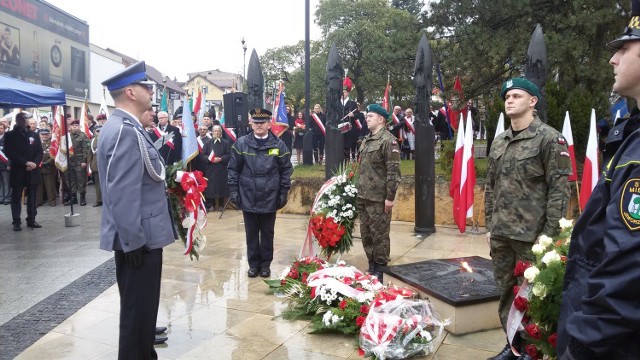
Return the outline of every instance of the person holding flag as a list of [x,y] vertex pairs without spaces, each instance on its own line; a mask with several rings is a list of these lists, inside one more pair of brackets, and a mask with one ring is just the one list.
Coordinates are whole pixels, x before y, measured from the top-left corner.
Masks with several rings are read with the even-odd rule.
[[82,129],[79,120],[75,119],[71,121],[70,132],[70,139],[74,152],[68,156],[68,168],[65,172],[65,181],[69,188],[70,196],[63,205],[78,204],[77,196],[78,192],[80,193],[80,205],[85,207],[86,203],[87,169],[90,148],[90,144],[89,139]]
[[[514,276],[514,269],[518,261],[534,261],[534,256],[530,248],[540,235],[554,236],[559,230],[559,220],[565,216],[569,199],[570,189],[568,177],[571,173],[571,164],[566,142],[561,133],[541,121],[534,109],[540,95],[538,87],[529,80],[522,78],[513,78],[505,82],[502,87],[501,95],[505,102],[505,113],[511,120],[511,127],[495,138],[490,150],[485,193],[485,213],[487,234],[494,270],[494,276],[500,293],[499,314],[501,323],[506,334],[508,314],[514,299],[513,287],[522,280]],[[507,344],[499,354],[490,359],[495,360],[514,360],[518,358],[512,353],[511,345]],[[514,348],[521,348],[520,336],[513,339]]]
[[[559,360],[588,359],[640,359],[640,347],[637,341],[640,337],[640,314],[637,310],[640,305],[637,285],[640,280],[640,204],[640,182],[640,135],[638,131],[628,132],[626,127],[640,119],[640,110],[636,107],[632,111],[626,125],[622,124],[620,145],[605,166],[604,174],[600,178],[572,231],[567,260],[558,326],[557,348]],[[632,4],[632,18],[622,35],[608,44],[609,48],[615,51],[609,62],[613,67],[614,78],[613,91],[623,96],[635,99],[636,103],[640,103],[640,60],[640,1],[634,0]]]

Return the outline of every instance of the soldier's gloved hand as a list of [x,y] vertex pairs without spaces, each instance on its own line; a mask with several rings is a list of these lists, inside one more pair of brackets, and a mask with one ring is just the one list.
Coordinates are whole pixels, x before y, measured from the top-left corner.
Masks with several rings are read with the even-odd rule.
[[278,209],[284,208],[283,207],[287,204],[288,200],[288,194],[286,193],[282,193],[284,194],[280,194],[277,206]]
[[486,234],[486,240],[488,245],[490,246],[490,242],[491,234],[492,233],[488,232]]
[[124,253],[125,261],[131,266],[135,269],[142,267],[144,260],[144,254],[145,250],[144,246],[140,247],[140,248]]
[[239,205],[239,197],[237,193],[230,193],[230,197],[229,200],[235,205]]

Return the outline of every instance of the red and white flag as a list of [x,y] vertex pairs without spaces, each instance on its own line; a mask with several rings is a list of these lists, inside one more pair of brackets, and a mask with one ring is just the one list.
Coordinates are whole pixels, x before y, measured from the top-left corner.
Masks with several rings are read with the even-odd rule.
[[504,122],[504,113],[501,112],[497,123],[495,132],[494,139],[503,132],[505,131]]
[[599,177],[598,164],[597,136],[596,127],[596,119],[595,110],[592,108],[590,123],[590,130],[587,144],[586,155],[584,165],[582,181],[580,192],[580,208],[584,209],[591,194],[594,187],[595,187]]
[[157,138],[160,138],[166,134],[159,128],[154,126],[153,131]]
[[215,155],[215,151],[213,151],[209,154],[208,159],[210,162],[214,162],[216,156]]
[[91,131],[88,122],[89,124],[88,115],[88,101],[85,97],[85,100],[83,104],[81,116],[80,121],[80,127],[89,139],[92,139],[93,135]]
[[200,136],[198,136],[197,139],[198,149],[201,154],[204,145],[202,140]]
[[166,141],[165,144],[171,148],[173,150],[175,150],[175,146],[173,141],[173,137],[172,137]]
[[311,114],[312,118],[313,119],[322,132],[324,136],[326,136],[326,132],[325,127],[318,115],[314,113]]
[[0,162],[5,163],[5,164],[9,162],[9,161],[7,157],[3,151],[1,149],[0,152]]
[[460,116],[454,161],[450,194],[453,198],[453,211],[454,219],[461,233],[465,233],[466,229],[466,219],[473,216],[474,188],[476,181],[473,151],[473,132],[471,114],[468,112],[467,119],[466,129],[463,130],[462,113]]
[[570,121],[569,112],[567,111],[563,125],[562,134],[566,141],[568,150],[568,154],[570,158],[572,167],[572,174],[568,177],[568,181],[577,181],[577,175],[575,154],[574,145],[571,126]]

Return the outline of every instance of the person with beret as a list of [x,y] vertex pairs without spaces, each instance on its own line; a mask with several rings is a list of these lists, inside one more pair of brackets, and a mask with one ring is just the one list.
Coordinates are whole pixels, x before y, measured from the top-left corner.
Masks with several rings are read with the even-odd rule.
[[118,359],[158,359],[154,348],[156,324],[160,295],[163,249],[174,242],[173,223],[169,213],[165,183],[165,166],[159,154],[145,129],[154,119],[147,113],[152,110],[153,90],[147,79],[145,62],[141,61],[121,71],[103,82],[113,99],[116,107],[101,130],[96,154],[103,202],[100,243],[100,249],[115,252],[116,277],[120,296],[120,323]]
[[37,187],[42,181],[39,165],[43,157],[43,151],[40,137],[33,131],[29,130],[27,121],[30,116],[28,113],[21,112],[16,115],[14,129],[5,134],[4,149],[5,154],[10,162],[10,185],[12,190],[11,201],[12,222],[14,231],[21,231],[21,214],[22,196],[23,190],[26,190],[27,204],[27,216],[26,220],[27,226],[33,229],[43,227],[35,221],[37,213],[36,206],[36,199]]
[[366,123],[370,133],[364,137],[360,146],[360,164],[358,168],[357,201],[357,208],[359,213],[362,244],[369,263],[369,273],[377,276],[381,283],[383,280],[383,271],[390,258],[390,225],[392,209],[395,203],[395,195],[400,182],[400,150],[398,142],[394,135],[389,131],[386,125],[390,115],[383,107],[377,104],[372,104],[367,107]]
[[[511,120],[511,126],[494,140],[490,151],[485,194],[485,214],[488,233],[487,238],[493,263],[494,275],[500,294],[499,315],[502,326],[506,333],[509,311],[514,299],[513,287],[522,281],[514,276],[514,269],[518,261],[535,261],[531,248],[540,235],[555,236],[559,231],[559,221],[566,214],[570,191],[568,178],[572,170],[566,142],[561,133],[541,121],[534,109],[540,95],[538,87],[529,80],[522,78],[513,78],[503,83],[501,95],[505,102],[505,113]],[[497,360],[517,359],[508,343],[501,352],[490,359]],[[518,334],[512,341],[516,348],[522,347]]]
[[43,150],[43,156],[41,166],[42,183],[38,186],[37,195],[37,204],[40,206],[47,202],[52,206],[56,206],[56,178],[57,170],[54,159],[50,156],[51,137],[51,133],[49,129],[45,128],[41,128],[39,132]]
[[77,119],[73,119],[70,125],[70,140],[73,148],[73,152],[68,158],[68,168],[64,173],[65,177],[65,181],[68,186],[69,192],[69,198],[63,205],[78,204],[77,196],[78,192],[80,193],[80,205],[85,207],[86,203],[87,169],[88,159],[90,149],[90,145],[88,137],[80,128],[80,121]]
[[[640,279],[640,235],[638,197],[640,193],[640,134],[638,130],[627,131],[627,126],[623,125],[618,132],[623,138],[618,144],[617,151],[613,152],[581,215],[573,228],[567,262],[558,327],[557,347],[559,360],[590,359],[624,360],[640,359],[640,311],[640,298],[638,290]],[[640,1],[634,0],[632,4],[632,18],[621,36],[609,43],[608,47],[615,51],[609,62],[613,67],[614,78],[613,91],[622,96],[633,98],[640,104]],[[637,123],[640,118],[640,111],[637,106],[631,112],[628,122]]]
[[245,224],[248,263],[249,267],[248,276],[253,277],[260,276],[268,278],[271,274],[270,265],[273,259],[273,248],[274,230],[277,211],[286,205],[288,198],[288,193],[291,183],[290,179],[293,169],[290,159],[291,154],[283,141],[270,132],[270,121],[272,113],[265,109],[256,108],[250,111],[252,132],[240,138],[231,146],[231,156],[228,166],[228,180],[230,195],[230,201],[238,206],[242,210]]

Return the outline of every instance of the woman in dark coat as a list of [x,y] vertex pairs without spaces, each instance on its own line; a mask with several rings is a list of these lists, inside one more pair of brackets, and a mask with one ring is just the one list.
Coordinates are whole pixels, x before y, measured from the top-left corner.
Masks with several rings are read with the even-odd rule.
[[204,174],[208,181],[208,185],[205,191],[205,197],[208,203],[213,205],[214,210],[222,210],[225,203],[225,199],[229,197],[228,175],[227,166],[229,162],[231,145],[228,141],[222,138],[222,127],[216,124],[213,128],[213,137],[212,141],[206,142],[203,147],[202,154],[207,157],[209,163],[204,168]]

